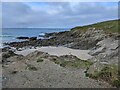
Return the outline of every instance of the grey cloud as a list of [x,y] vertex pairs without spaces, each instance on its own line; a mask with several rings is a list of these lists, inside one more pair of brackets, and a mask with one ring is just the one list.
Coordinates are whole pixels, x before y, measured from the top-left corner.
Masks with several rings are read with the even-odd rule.
[[42,6],[40,10],[39,7],[37,11],[34,10],[29,6],[23,3],[7,3],[3,4],[3,27],[74,27],[80,25],[88,24],[98,22],[96,21],[101,21],[110,19],[114,19],[117,18],[117,6],[115,7],[110,7],[110,10],[108,6],[104,6],[97,3],[67,3],[69,2],[61,3],[56,3],[52,2],[54,3],[43,3],[48,5],[47,6],[47,7],[42,10]]
[[2,19],[3,27],[26,27],[26,22],[28,21],[25,20],[28,15],[29,15],[31,11],[30,7],[29,7],[26,5],[22,3],[14,3],[16,2],[12,3],[13,2],[5,3],[5,1],[2,5]]

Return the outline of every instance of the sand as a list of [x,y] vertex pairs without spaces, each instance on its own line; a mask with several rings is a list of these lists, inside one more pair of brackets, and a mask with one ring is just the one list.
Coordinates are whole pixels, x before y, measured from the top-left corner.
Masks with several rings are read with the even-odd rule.
[[[84,71],[85,70],[79,69],[70,69],[62,67],[49,60],[45,59],[44,61],[39,63],[35,61],[31,60],[30,60],[25,63],[28,63],[36,67],[37,67],[37,71],[27,70],[26,69],[26,64],[22,61],[17,62],[13,64],[9,65],[9,67],[4,69],[4,74],[7,79],[6,80],[4,84],[3,82],[3,88],[106,88],[111,86],[104,82],[91,79],[85,76]],[[19,71],[15,74],[10,74],[11,71],[13,71],[15,70]],[[5,73],[6,72],[8,73]]]
[[51,55],[61,56],[66,55],[73,55],[77,57],[82,60],[87,60],[91,58],[92,58],[92,56],[88,54],[89,50],[81,50],[73,49],[65,47],[60,46],[58,47],[46,46],[48,47],[38,47],[35,49],[26,49],[21,51],[17,51],[14,53],[26,56],[27,55],[37,50],[38,51],[46,52],[47,53]]
[[[62,67],[58,64],[57,64],[50,60],[50,58],[43,57],[39,54],[37,54],[41,56],[43,61],[41,62],[37,62],[37,59],[33,58],[33,60],[30,56],[31,59],[28,59],[25,57],[19,61],[17,57],[11,64],[10,64],[6,66],[5,67],[3,71],[4,79],[3,84],[3,88],[110,88],[111,86],[105,82],[92,79],[89,78],[85,76],[85,72],[84,74],[85,69],[72,68],[68,67]],[[26,49],[21,51],[17,51],[14,53],[19,54],[20,54],[25,56],[37,50],[39,51],[46,52],[52,55],[60,56],[65,55],[69,55],[71,54],[76,56],[82,59],[87,59],[92,57],[88,54],[89,50],[77,50],[64,47],[41,47],[34,49]],[[30,65],[37,68],[37,70],[33,70],[28,69],[28,65]],[[10,73],[14,71],[17,71],[17,73]],[[10,58],[9,59],[10,61]]]

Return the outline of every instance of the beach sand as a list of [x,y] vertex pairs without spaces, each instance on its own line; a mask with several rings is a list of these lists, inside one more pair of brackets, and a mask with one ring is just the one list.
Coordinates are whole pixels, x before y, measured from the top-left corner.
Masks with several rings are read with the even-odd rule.
[[35,49],[26,49],[21,51],[17,51],[14,53],[26,56],[27,55],[37,50],[38,51],[46,52],[47,53],[51,55],[61,56],[66,55],[73,55],[77,57],[82,60],[87,60],[91,58],[92,58],[92,56],[88,54],[89,50],[82,50],[72,49],[65,47],[60,46],[58,47],[46,46],[48,47],[38,47]]

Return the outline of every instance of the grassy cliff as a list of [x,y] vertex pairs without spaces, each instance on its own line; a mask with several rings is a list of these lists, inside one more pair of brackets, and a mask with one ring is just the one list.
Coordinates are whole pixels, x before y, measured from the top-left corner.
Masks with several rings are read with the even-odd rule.
[[99,22],[94,24],[83,26],[78,26],[74,28],[70,29],[73,30],[80,30],[85,31],[89,29],[90,28],[94,28],[98,30],[106,30],[108,32],[118,32],[118,21],[120,20],[111,20],[109,21]]

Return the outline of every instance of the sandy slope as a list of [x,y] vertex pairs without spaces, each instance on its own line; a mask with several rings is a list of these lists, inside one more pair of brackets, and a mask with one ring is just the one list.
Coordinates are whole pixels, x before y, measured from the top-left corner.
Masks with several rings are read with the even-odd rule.
[[[85,72],[84,74],[85,69],[70,68],[64,67],[59,66],[61,65],[56,64],[52,61],[51,61],[49,57],[44,57],[42,62],[37,62],[37,58],[32,58],[32,55],[28,60],[27,56],[26,55],[30,56],[29,53],[31,53],[31,55],[36,54],[41,58],[43,54],[38,54],[33,51],[39,50],[37,51],[47,52],[52,55],[56,55],[59,56],[63,55],[67,55],[71,54],[76,56],[80,58],[85,60],[90,58],[92,57],[88,54],[89,50],[77,50],[71,49],[64,47],[43,47],[39,48],[33,49],[27,49],[22,51],[18,51],[14,52],[17,54],[21,54],[25,56],[23,59],[18,60],[19,58],[12,57],[8,59],[15,59],[13,62],[8,65],[5,65],[3,71],[3,78],[4,76],[3,83],[2,83],[4,88],[108,88],[112,87],[108,84],[104,82],[91,79],[85,76]],[[37,68],[37,70],[32,70],[28,69],[28,64]],[[17,71],[17,73],[12,73],[13,71]]]
[[[111,87],[106,83],[98,81],[85,77],[84,72],[84,70],[80,69],[70,69],[62,67],[61,67],[53,62],[47,59],[46,58],[43,62],[37,63],[35,63],[37,62],[32,60],[27,62],[26,63],[28,63],[37,67],[37,71],[26,70],[26,65],[24,62],[20,61],[12,64],[7,68],[3,71],[4,75],[6,78],[3,84],[3,87],[10,88],[28,88],[100,88]],[[17,70],[18,72],[15,74],[11,74],[11,70],[12,72],[13,70]]]
[[32,52],[37,51],[35,50],[39,51],[46,52],[51,55],[61,56],[64,55],[72,55],[76,56],[81,59],[83,60],[87,60],[93,57],[88,54],[89,50],[80,50],[72,49],[65,47],[54,47],[48,46],[50,47],[44,47],[33,49],[26,49],[21,51],[17,51],[14,53],[19,54],[20,54],[25,56]]

